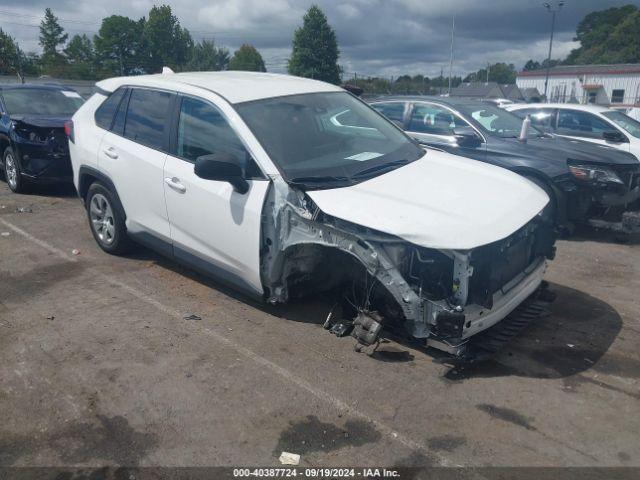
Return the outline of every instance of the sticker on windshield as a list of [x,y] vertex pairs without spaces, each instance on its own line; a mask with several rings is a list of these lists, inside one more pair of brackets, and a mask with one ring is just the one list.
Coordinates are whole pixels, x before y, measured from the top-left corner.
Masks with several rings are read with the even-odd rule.
[[348,160],[364,161],[368,160],[382,156],[382,154],[381,153],[373,152],[363,152],[347,157],[344,158]]
[[62,90],[62,94],[70,98],[82,98],[77,92],[73,91],[66,91]]

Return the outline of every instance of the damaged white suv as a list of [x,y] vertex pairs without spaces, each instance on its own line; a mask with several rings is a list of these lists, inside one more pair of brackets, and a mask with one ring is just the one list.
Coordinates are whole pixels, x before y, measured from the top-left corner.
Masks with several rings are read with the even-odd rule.
[[382,326],[401,326],[412,337],[459,356],[471,337],[503,320],[510,312],[539,292],[547,259],[554,255],[553,228],[539,215],[549,198],[538,186],[507,170],[433,150],[425,151],[389,121],[351,94],[335,86],[312,80],[260,73],[218,72],[166,74],[110,79],[98,83],[98,91],[75,115],[68,129],[75,184],[86,208],[92,233],[102,249],[110,253],[124,253],[131,238],[273,304],[324,292],[334,295],[338,308],[331,314],[336,334],[350,331],[363,344],[374,344]]

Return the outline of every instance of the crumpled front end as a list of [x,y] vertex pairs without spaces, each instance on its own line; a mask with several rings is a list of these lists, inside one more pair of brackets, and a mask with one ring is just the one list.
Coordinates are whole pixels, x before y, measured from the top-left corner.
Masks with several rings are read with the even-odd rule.
[[458,356],[465,354],[465,346],[471,337],[494,326],[538,291],[542,283],[547,260],[555,255],[553,227],[538,216],[504,239],[469,250],[434,249],[415,245],[405,240],[327,215],[304,193],[290,188],[283,182],[275,181],[267,199],[263,221],[261,272],[267,300],[273,304],[286,302],[292,298],[328,294],[334,305],[325,326],[340,336],[352,332],[361,345],[374,344],[381,327],[397,331]]
[[22,173],[33,181],[47,182],[52,181],[71,181],[73,175],[69,153],[68,142],[63,126],[38,126],[18,120],[13,122],[11,137],[15,152],[20,162]]
[[640,233],[640,168],[637,164],[633,165],[624,165],[606,166],[582,163],[570,165],[573,178],[559,183],[566,194],[568,203],[568,218],[578,223],[586,223],[595,227],[625,233]]

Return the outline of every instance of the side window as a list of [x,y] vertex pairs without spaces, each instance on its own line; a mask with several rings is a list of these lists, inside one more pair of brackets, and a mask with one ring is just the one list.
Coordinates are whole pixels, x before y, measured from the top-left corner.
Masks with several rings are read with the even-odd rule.
[[150,147],[156,149],[162,150],[164,145],[165,135],[165,125],[168,123],[172,94],[168,92],[156,91],[136,88],[131,91],[128,107],[124,132],[124,136],[136,142]]
[[181,105],[178,125],[177,156],[193,162],[200,156],[217,153],[226,153],[233,154],[243,165],[246,178],[263,177],[259,169],[232,128],[217,108],[206,102],[188,97],[183,97]]
[[454,128],[470,126],[469,124],[448,110],[436,105],[415,105],[412,112],[408,128],[408,131],[438,135],[453,135]]
[[530,115],[531,124],[536,127],[543,131],[548,132],[552,131],[553,127],[554,111],[551,109],[523,109],[511,112],[523,119],[528,115]]
[[602,138],[602,133],[614,129],[608,123],[601,119],[590,113],[576,110],[559,110],[557,133],[559,134],[589,138]]
[[124,95],[126,88],[120,88],[112,93],[100,106],[95,113],[95,123],[101,128],[108,130],[110,129],[113,121],[114,115]]
[[372,105],[373,108],[386,117],[390,120],[396,122],[403,124],[403,120],[405,107],[405,104],[401,102],[396,102],[392,103],[381,103]]

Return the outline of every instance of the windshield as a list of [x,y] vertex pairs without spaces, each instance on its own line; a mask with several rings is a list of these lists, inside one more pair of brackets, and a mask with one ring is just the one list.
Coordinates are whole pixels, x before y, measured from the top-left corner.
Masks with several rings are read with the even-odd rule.
[[71,117],[84,102],[81,96],[75,91],[69,91],[46,88],[24,88],[20,89],[7,89],[2,91],[2,96],[4,100],[7,110],[10,115],[34,115]]
[[386,172],[422,157],[426,153],[385,118],[362,102],[345,92],[294,95],[249,102],[238,105],[236,109],[289,182],[299,184],[307,188],[332,188],[356,183]]
[[619,127],[623,129],[630,134],[635,137],[640,138],[640,122],[635,120],[623,113],[618,111],[610,111],[606,112],[602,112],[602,115],[606,117],[613,122]]
[[[503,138],[518,138],[521,132],[523,120],[512,113],[492,105],[474,105],[470,106],[461,106],[459,110],[473,118],[478,126],[487,132]],[[543,133],[531,125],[528,132],[528,137],[536,137]]]

